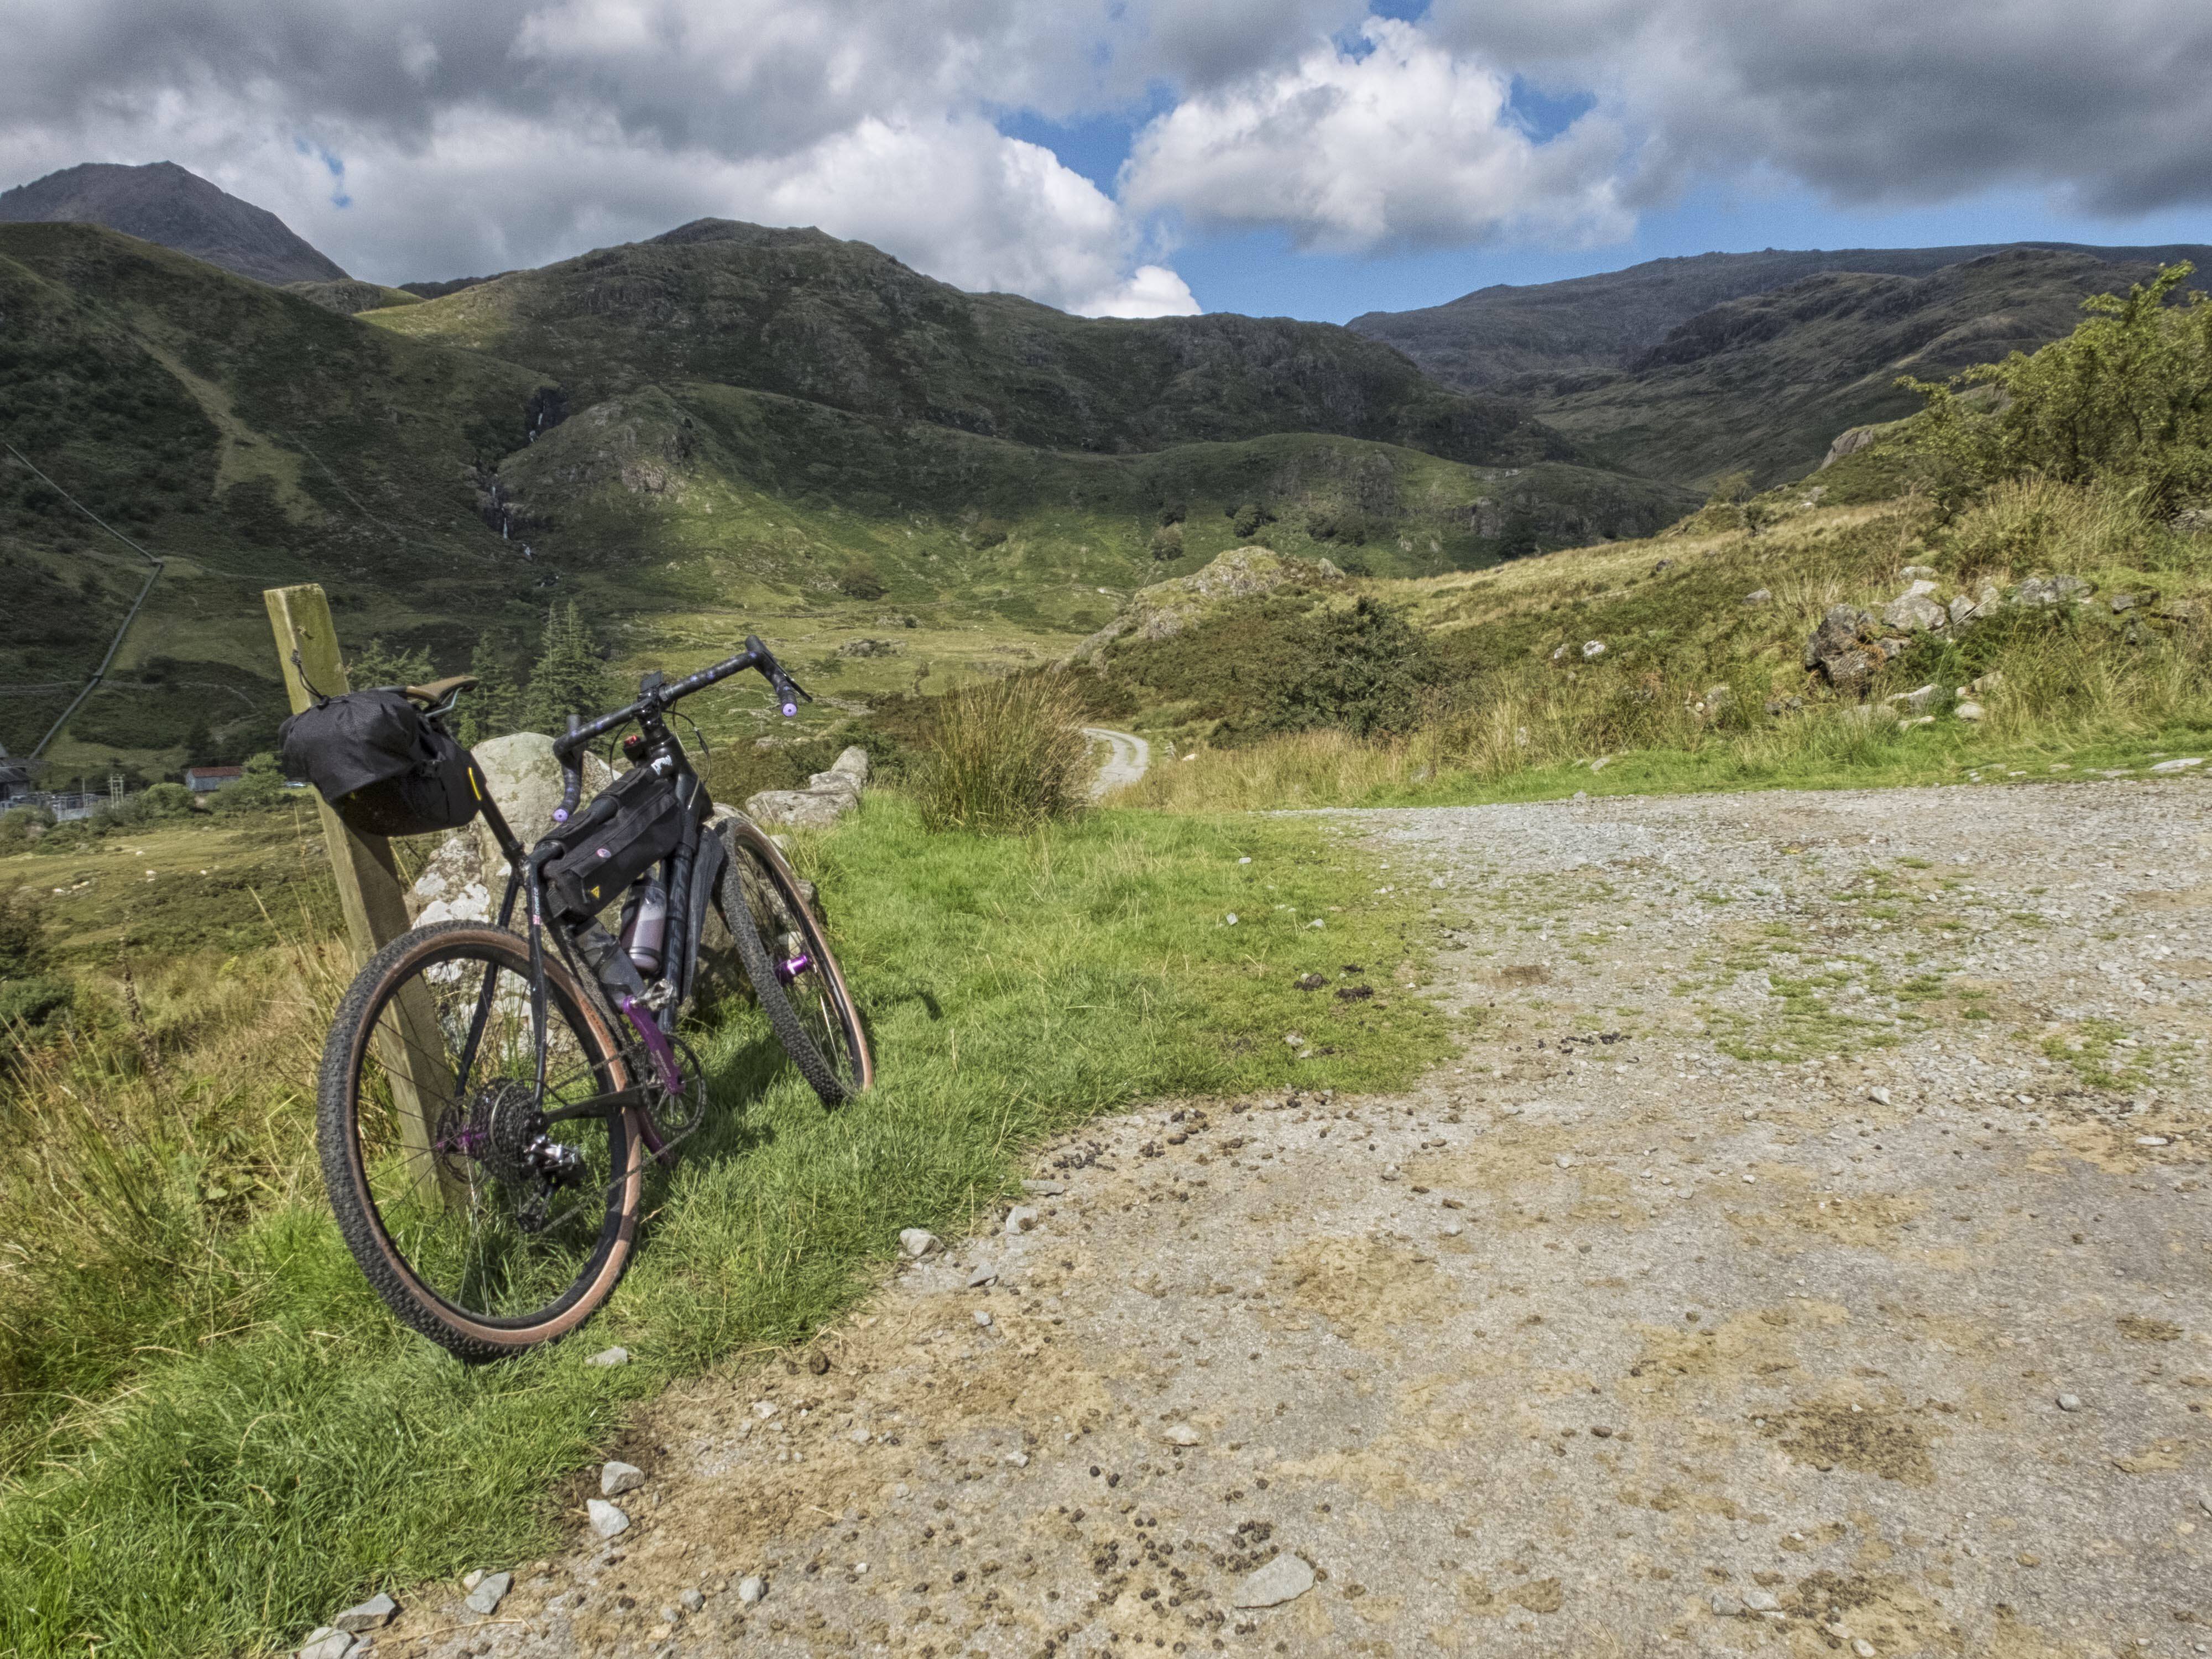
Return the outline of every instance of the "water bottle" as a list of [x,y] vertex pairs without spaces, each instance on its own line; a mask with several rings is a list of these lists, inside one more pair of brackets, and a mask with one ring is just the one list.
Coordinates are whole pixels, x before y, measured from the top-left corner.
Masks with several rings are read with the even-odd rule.
[[665,885],[658,877],[646,877],[633,885],[626,900],[622,917],[620,936],[631,962],[643,975],[657,975],[661,969],[665,939],[669,899]]

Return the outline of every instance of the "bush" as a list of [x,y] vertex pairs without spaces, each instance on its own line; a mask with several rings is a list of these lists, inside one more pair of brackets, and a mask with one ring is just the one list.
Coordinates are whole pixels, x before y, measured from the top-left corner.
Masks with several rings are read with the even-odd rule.
[[1327,611],[1316,619],[1303,651],[1282,662],[1257,729],[1279,732],[1335,728],[1362,737],[1407,732],[1419,721],[1425,693],[1439,673],[1427,638],[1396,611],[1364,597],[1351,609]]
[[1246,502],[1237,507],[1232,515],[1232,531],[1239,540],[1248,540],[1258,533],[1262,526],[1270,520],[1271,516],[1257,502]]
[[191,813],[195,805],[193,793],[184,784],[173,782],[163,782],[152,785],[132,799],[145,817],[155,818],[177,817]]
[[52,811],[43,806],[15,807],[0,815],[0,848],[11,850],[25,846],[36,838],[33,830],[42,831],[52,829],[56,821]]
[[264,751],[246,761],[241,779],[215,792],[210,801],[210,809],[221,814],[263,810],[278,804],[286,796],[282,773],[275,756]]
[[863,600],[872,600],[883,598],[889,590],[874,571],[864,566],[855,565],[847,568],[838,579],[838,589],[849,597]]
[[939,698],[933,729],[915,781],[924,822],[933,830],[960,830],[978,833],[1025,832],[1050,821],[1073,817],[1085,804],[1089,780],[1089,743],[1079,726],[1083,714],[1073,684],[1064,671],[1050,670],[961,688]]
[[1155,530],[1151,539],[1151,555],[1156,561],[1170,562],[1181,556],[1184,550],[1184,534],[1182,524],[1172,522],[1162,526]]

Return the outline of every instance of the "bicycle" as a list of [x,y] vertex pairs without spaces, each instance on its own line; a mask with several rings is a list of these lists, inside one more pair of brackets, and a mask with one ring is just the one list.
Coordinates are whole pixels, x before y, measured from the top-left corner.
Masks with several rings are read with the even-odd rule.
[[[526,850],[470,763],[467,775],[510,871],[495,921],[444,921],[412,929],[375,953],[345,993],[326,1041],[319,1079],[318,1143],[326,1187],[348,1247],[383,1301],[410,1328],[471,1363],[506,1357],[568,1334],[605,1303],[628,1267],[636,1243],[649,1159],[665,1166],[706,1115],[705,1077],[681,1027],[696,988],[702,938],[716,919],[727,928],[751,992],[785,1053],[827,1107],[868,1089],[874,1070],[864,1028],[836,957],[798,880],[771,837],[740,813],[708,834],[714,804],[665,717],[679,699],[750,668],[769,679],[787,718],[806,696],[756,636],[739,654],[674,683],[648,673],[635,701],[555,739],[565,787],[551,832]],[[635,721],[621,746],[630,765],[579,813],[585,745]],[[437,721],[475,681],[464,676],[401,690]],[[612,933],[599,917],[618,898],[622,921]]]

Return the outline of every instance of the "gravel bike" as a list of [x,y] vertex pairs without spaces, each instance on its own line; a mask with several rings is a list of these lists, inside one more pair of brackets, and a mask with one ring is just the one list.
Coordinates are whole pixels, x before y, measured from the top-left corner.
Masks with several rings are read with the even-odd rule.
[[[346,1243],[374,1287],[404,1323],[467,1361],[495,1359],[568,1334],[603,1304],[629,1265],[636,1241],[650,1159],[665,1164],[705,1118],[707,1083],[688,1036],[706,933],[726,927],[753,997],[786,1055],[828,1107],[870,1087],[873,1064],[860,1015],[807,894],[773,840],[741,813],[710,826],[714,804],[665,718],[678,700],[746,669],[767,678],[787,718],[806,696],[756,636],[739,654],[675,683],[648,673],[631,704],[571,728],[554,743],[566,784],[551,832],[526,849],[481,784],[482,813],[510,870],[495,921],[446,921],[411,929],[374,955],[344,994],[325,1047],[319,1084],[318,1141],[326,1186]],[[634,723],[621,745],[629,766],[579,812],[582,754],[592,739]],[[434,720],[449,712],[474,679],[459,677],[403,690]],[[616,928],[601,917],[619,904]]]

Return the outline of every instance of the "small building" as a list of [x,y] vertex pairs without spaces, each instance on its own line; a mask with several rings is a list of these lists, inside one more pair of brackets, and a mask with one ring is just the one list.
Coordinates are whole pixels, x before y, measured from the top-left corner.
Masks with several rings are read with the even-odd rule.
[[0,809],[19,802],[27,804],[34,793],[29,765],[25,762],[10,757],[3,745],[0,745]]
[[185,769],[182,776],[185,784],[194,793],[208,793],[241,780],[244,769],[240,765],[191,767]]

